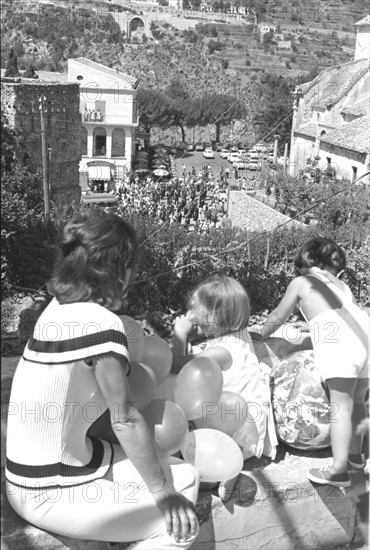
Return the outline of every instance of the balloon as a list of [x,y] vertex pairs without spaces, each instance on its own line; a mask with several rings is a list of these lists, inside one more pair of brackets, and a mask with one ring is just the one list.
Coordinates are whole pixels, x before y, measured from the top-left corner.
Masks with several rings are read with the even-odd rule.
[[180,450],[183,443],[188,432],[188,423],[185,414],[179,406],[172,401],[160,399],[154,399],[151,404],[142,411],[142,413],[153,435],[154,439],[163,453],[171,455]]
[[165,379],[170,373],[172,365],[172,352],[168,343],[163,339],[155,335],[149,335],[144,338],[144,346],[142,360],[144,363],[150,366],[154,372],[158,383]]
[[146,365],[141,362],[135,362],[131,362],[131,371],[128,378],[133,400],[138,408],[140,410],[148,406],[154,397],[156,390],[156,379],[153,371]]
[[233,392],[223,391],[217,404],[211,403],[205,406],[202,417],[194,420],[196,428],[206,428],[218,430],[231,436],[233,434],[246,422],[245,415],[247,404],[241,395]]
[[184,460],[192,464],[198,471],[200,475],[201,481],[207,482],[226,481],[235,477],[239,474],[243,466],[243,456],[239,447],[231,437],[217,430],[209,429],[197,429],[187,434],[186,438],[181,450]]
[[130,361],[143,361],[144,342],[145,338],[144,333],[140,325],[136,320],[129,316],[125,315],[121,315],[120,317],[124,325],[126,335],[128,342],[128,348]]
[[188,420],[193,420],[202,417],[206,408],[213,404],[217,404],[221,395],[223,384],[223,377],[221,369],[217,362],[207,357],[197,357],[186,364],[178,374],[175,385],[175,400],[184,411]]

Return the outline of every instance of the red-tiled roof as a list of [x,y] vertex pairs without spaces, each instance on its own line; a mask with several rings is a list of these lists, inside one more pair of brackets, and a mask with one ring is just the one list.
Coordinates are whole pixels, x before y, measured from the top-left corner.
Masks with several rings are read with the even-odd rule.
[[342,148],[362,153],[370,152],[370,114],[356,119],[341,126],[327,133],[322,137],[321,142],[341,147]]
[[354,24],[356,26],[365,26],[370,24],[370,15],[367,15],[362,19]]
[[366,115],[369,111],[370,103],[370,98],[366,98],[350,106],[344,107],[341,111],[342,114],[347,114],[355,116],[362,116]]
[[85,66],[93,69],[103,73],[109,76],[113,76],[114,78],[119,79],[124,83],[127,89],[132,90],[137,88],[138,84],[138,80],[132,76],[115,69],[110,68],[106,66],[88,59],[86,58],[76,58],[72,60]]
[[369,71],[370,63],[368,59],[358,59],[333,67],[325,69],[307,86],[302,86],[306,108],[310,105],[314,109],[325,109],[335,104],[352,89],[359,79]]
[[298,127],[295,128],[295,133],[297,133],[305,135],[312,137],[316,137],[316,131],[317,127],[316,123],[312,122],[308,122],[308,123],[303,124]]

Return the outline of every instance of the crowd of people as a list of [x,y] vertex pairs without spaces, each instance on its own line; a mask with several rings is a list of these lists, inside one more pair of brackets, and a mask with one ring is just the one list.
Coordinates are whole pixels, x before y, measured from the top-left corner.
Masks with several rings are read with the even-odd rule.
[[220,226],[223,219],[227,217],[227,184],[226,179],[214,177],[210,168],[206,167],[197,174],[194,169],[187,173],[183,172],[182,177],[175,176],[170,178],[154,178],[149,176],[145,178],[136,177],[132,180],[128,179],[118,182],[117,191],[121,208],[124,214],[139,213],[150,218],[157,219],[162,223],[176,223],[187,227],[190,231],[194,230],[205,232],[212,228]]

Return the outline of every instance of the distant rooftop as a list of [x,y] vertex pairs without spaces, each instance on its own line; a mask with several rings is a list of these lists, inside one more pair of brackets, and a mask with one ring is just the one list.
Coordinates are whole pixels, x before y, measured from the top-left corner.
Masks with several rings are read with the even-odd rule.
[[356,26],[365,26],[370,24],[370,15],[367,15],[362,19],[354,24]]
[[102,64],[93,61],[86,58],[73,58],[72,61],[77,62],[86,67],[96,70],[114,78],[119,79],[125,84],[126,88],[132,90],[137,88],[138,84],[138,80],[134,77],[123,72],[117,69],[110,68]]
[[334,105],[353,88],[357,81],[369,71],[370,65],[369,60],[365,59],[356,59],[340,65],[324,69],[314,80],[307,84],[301,86],[304,93],[304,99],[307,104],[311,104],[313,109],[324,109],[329,108]]
[[328,132],[322,136],[321,141],[322,143],[326,143],[361,153],[370,153],[370,114],[356,119]]
[[341,113],[343,114],[347,114],[355,116],[362,116],[367,115],[369,111],[370,100],[368,97],[352,105],[346,107],[342,109]]
[[[35,71],[39,78],[37,79],[24,79],[23,75],[25,71],[20,70],[20,77],[14,77],[15,80],[20,78],[28,83],[40,83],[44,82],[53,83],[63,83],[68,84],[67,73],[63,73],[44,71]],[[6,69],[1,69],[1,80],[9,77],[5,77]]]

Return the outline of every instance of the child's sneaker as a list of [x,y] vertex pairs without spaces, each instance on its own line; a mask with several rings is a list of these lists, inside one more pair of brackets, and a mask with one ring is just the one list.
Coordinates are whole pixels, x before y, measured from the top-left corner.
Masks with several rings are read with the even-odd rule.
[[365,454],[349,454],[348,461],[348,463],[352,469],[357,470],[361,470],[365,468],[366,464]]
[[325,468],[318,468],[310,469],[307,475],[308,479],[316,483],[321,484],[326,484],[331,485],[337,487],[350,487],[351,483],[348,472],[345,472],[337,474],[332,474],[330,471],[330,467]]

